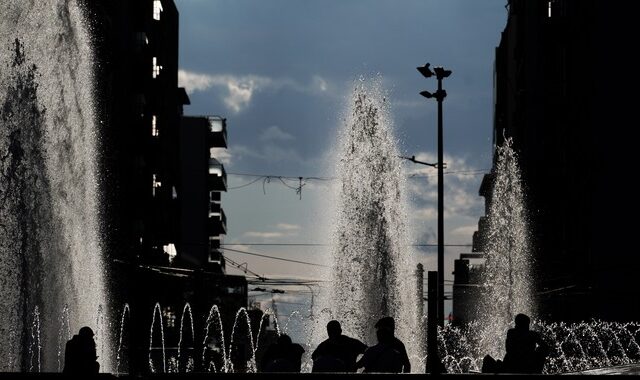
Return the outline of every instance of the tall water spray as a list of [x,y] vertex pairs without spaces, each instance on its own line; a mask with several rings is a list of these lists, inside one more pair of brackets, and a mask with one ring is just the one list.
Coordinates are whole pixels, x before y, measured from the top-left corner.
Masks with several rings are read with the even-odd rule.
[[374,325],[381,316],[393,316],[396,321],[396,333],[405,343],[409,353],[418,353],[421,337],[416,307],[416,285],[406,225],[405,178],[402,173],[397,141],[393,133],[393,126],[385,94],[378,79],[358,81],[348,101],[348,112],[338,138],[335,168],[338,181],[335,199],[335,215],[331,221],[333,229],[331,240],[333,267],[329,306],[332,317],[343,323],[343,331],[372,344],[376,343]]
[[512,145],[512,139],[508,138],[501,147],[497,147],[493,186],[487,218],[487,234],[483,243],[486,256],[484,275],[484,290],[479,313],[480,325],[483,330],[480,339],[480,347],[483,352],[501,358],[504,354],[504,341],[507,329],[513,324],[514,316],[522,312],[533,318],[535,314],[535,305],[532,278],[532,261],[527,213],[520,172],[517,161],[517,156]]
[[[63,323],[67,323],[72,332],[84,325],[95,327],[98,348],[111,353],[106,329],[96,326],[104,315],[99,315],[100,304],[106,311],[106,298],[99,227],[96,155],[96,123],[93,100],[93,60],[90,40],[82,10],[75,0],[48,0],[28,1],[0,0],[0,46],[3,52],[0,56],[0,221],[0,282],[3,301],[0,305],[0,371],[39,370],[58,371],[58,349],[69,336],[58,333]],[[103,370],[111,369],[109,354],[99,358]]]

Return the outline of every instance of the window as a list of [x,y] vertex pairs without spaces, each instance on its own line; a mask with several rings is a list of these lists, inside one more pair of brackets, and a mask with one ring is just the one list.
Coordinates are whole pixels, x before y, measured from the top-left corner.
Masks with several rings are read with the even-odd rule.
[[157,57],[153,57],[152,62],[153,65],[152,70],[152,76],[154,79],[158,76],[159,76],[161,69],[162,71],[162,66],[157,64],[159,63],[158,62]]
[[153,7],[153,19],[157,21],[161,20],[160,19],[161,13],[163,10],[162,4],[161,0],[154,0]]
[[175,259],[177,255],[177,251],[175,247],[175,244],[171,243],[167,244],[169,245],[163,245],[163,251],[169,256],[169,260],[171,263]]
[[159,131],[157,127],[157,119],[155,115],[152,115],[151,124],[151,133],[153,137],[155,137],[159,136]]
[[209,117],[208,120],[211,132],[221,132],[225,129],[224,128],[225,119],[214,117]]
[[152,196],[155,197],[156,195],[156,188],[162,187],[161,186],[161,182],[157,181],[157,177],[156,174],[153,174],[152,177]]

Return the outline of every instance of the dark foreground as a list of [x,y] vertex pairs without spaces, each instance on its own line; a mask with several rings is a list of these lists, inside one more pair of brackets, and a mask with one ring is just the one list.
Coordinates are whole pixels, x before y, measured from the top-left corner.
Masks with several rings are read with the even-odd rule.
[[[256,380],[267,379],[278,379],[291,380],[301,378],[311,380],[319,380],[330,379],[334,380],[338,377],[354,377],[363,380],[369,378],[380,379],[384,376],[399,378],[412,378],[414,379],[432,377],[426,374],[357,374],[347,375],[343,374],[281,373],[236,374],[221,374],[203,373],[201,374],[157,374],[145,376],[133,376],[125,375],[117,376],[109,374],[100,374],[92,378],[108,380],[123,379],[191,379],[195,380],[206,379],[243,379],[243,378]],[[604,368],[564,374],[569,375],[640,375],[640,363],[621,366]],[[13,378],[20,379],[56,379],[79,378],[66,375],[59,373],[0,373],[0,378],[5,379]],[[449,378],[461,378],[482,376],[494,376],[489,374],[470,373],[472,374],[452,374],[440,375]],[[509,377],[534,376],[553,377],[561,375],[533,375],[511,374],[500,374],[501,378]]]

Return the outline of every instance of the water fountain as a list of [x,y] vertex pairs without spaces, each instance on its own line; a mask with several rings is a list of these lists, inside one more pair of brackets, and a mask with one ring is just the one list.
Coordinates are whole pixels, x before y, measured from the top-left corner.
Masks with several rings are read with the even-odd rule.
[[[8,0],[0,0],[0,45],[7,54],[0,55],[0,171],[0,274],[4,301],[0,305],[0,371],[57,371],[59,364],[59,340],[67,337],[59,334],[61,322],[67,323],[72,332],[84,325],[93,326],[98,318],[98,308],[107,303],[101,253],[96,161],[96,123],[93,100],[92,51],[84,17],[78,4],[72,0],[47,0],[28,2]],[[96,337],[105,352],[111,352],[106,329],[100,329]],[[110,370],[110,355],[101,357],[103,369]]]
[[[543,338],[550,347],[550,352],[545,364],[544,373],[549,374],[580,371],[597,368],[635,363],[640,362],[640,324],[635,323],[606,322],[594,320],[593,321],[569,324],[561,322],[546,323],[542,321],[533,321],[532,328],[540,332]],[[439,331],[439,352],[446,366],[449,373],[479,372],[482,365],[482,358],[485,353],[477,346],[475,341],[479,338],[478,331],[482,331],[482,325],[477,321],[463,327],[448,326]],[[504,334],[501,338],[495,340],[504,345]]]
[[[190,347],[183,341],[163,341],[165,324],[160,305],[156,304],[149,316],[150,329],[149,368],[152,372],[184,373],[193,371],[194,367],[186,366],[179,363],[188,363],[196,354],[201,356],[202,372],[223,373],[256,371],[256,355],[265,336],[265,320],[275,316],[267,311],[262,317],[257,330],[253,332],[246,308],[239,308],[232,326],[223,327],[219,306],[213,304],[207,315],[191,314],[190,305],[185,303],[180,320],[194,323],[179,323],[178,338],[200,331],[205,339],[197,341],[194,347]],[[570,324],[534,321],[531,328],[538,330],[551,349],[545,367],[545,373],[573,372],[608,366],[640,362],[640,323],[628,323],[594,321]],[[460,373],[479,372],[482,365],[482,358],[485,354],[479,347],[478,342],[482,325],[478,320],[463,326],[446,326],[438,331],[438,350],[448,373]],[[132,312],[126,303],[122,310],[120,329],[120,336],[126,336],[130,327],[125,316]],[[242,343],[249,351],[243,364],[233,350],[238,350],[238,343]],[[413,357],[412,362],[420,371],[424,366],[424,357]],[[305,317],[305,327],[310,327],[319,321],[313,317]],[[304,359],[303,370],[308,372],[312,366],[309,357]],[[274,318],[276,334],[287,333]],[[304,344],[308,354],[314,349],[312,344]],[[170,346],[183,347],[181,351],[169,350]],[[225,336],[233,337],[233,341],[225,342]],[[289,322],[294,315],[282,316]],[[121,358],[121,348],[118,348],[118,357]],[[33,350],[34,360],[38,354]],[[37,330],[35,323],[33,332]],[[198,339],[197,333],[193,338]]]
[[[380,77],[369,80],[362,79],[357,82],[348,102],[348,110],[338,136],[335,169],[338,180],[334,215],[331,219],[333,230],[331,239],[332,251],[332,275],[329,299],[319,303],[319,309],[327,308],[332,311],[332,317],[340,321],[344,332],[372,344],[376,342],[374,324],[381,316],[393,316],[396,321],[396,335],[404,341],[409,352],[421,352],[422,335],[416,308],[416,285],[413,274],[414,267],[405,223],[406,219],[405,177],[402,172],[397,140],[393,133],[393,124]],[[315,341],[324,339],[326,320],[318,321]]]
[[519,167],[517,161],[517,156],[513,148],[511,139],[507,138],[502,146],[496,148],[496,161],[492,191],[489,201],[489,211],[487,217],[487,229],[483,244],[486,257],[483,273],[484,289],[479,305],[480,326],[482,330],[480,334],[479,347],[487,354],[497,357],[504,357],[504,343],[495,337],[503,337],[511,325],[516,314],[523,313],[535,318],[535,305],[532,280],[532,262],[527,214]]

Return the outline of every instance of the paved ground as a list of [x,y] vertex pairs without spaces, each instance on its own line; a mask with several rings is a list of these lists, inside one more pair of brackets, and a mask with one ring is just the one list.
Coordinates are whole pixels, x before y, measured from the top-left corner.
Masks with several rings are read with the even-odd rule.
[[584,371],[569,373],[565,375],[636,375],[636,376],[640,375],[640,363],[626,365],[596,369]]
[[[157,380],[170,379],[209,380],[216,378],[219,380],[236,380],[246,378],[253,380],[267,379],[270,380],[292,380],[301,378],[305,378],[313,380],[337,380],[336,375],[342,378],[345,374],[297,374],[289,373],[283,374],[274,373],[270,374],[264,373],[262,374],[216,374],[212,376],[212,374],[162,374],[147,376],[136,377],[130,376],[122,376],[118,377],[108,374],[101,374],[93,378],[104,380],[137,380],[150,379]],[[562,374],[563,375],[631,375],[640,376],[640,363],[628,365],[596,369]],[[77,378],[59,373],[0,373],[0,379],[58,379]],[[380,380],[384,377],[391,377],[409,379],[427,378],[433,376],[422,374],[399,375],[377,374],[359,374],[349,376],[361,380],[371,379]],[[487,376],[495,376],[491,374],[485,374],[473,373],[471,374],[452,374],[444,375],[443,378],[467,378],[471,377],[480,378]],[[523,375],[515,374],[499,374],[499,379],[504,379],[510,377],[522,379]],[[530,375],[524,377],[539,376],[547,378],[554,377],[560,375]]]

